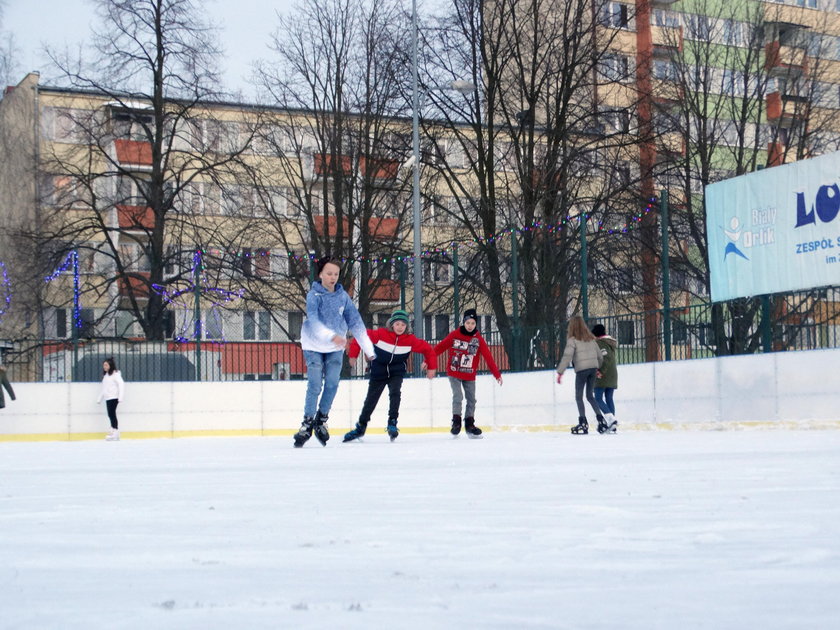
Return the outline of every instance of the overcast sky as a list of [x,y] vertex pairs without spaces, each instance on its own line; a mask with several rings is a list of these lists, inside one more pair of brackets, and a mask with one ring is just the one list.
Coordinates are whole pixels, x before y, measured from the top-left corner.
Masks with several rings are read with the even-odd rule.
[[[61,48],[66,44],[73,46],[84,40],[90,32],[91,23],[95,19],[92,0],[0,0],[2,7],[2,27],[4,32],[13,34],[17,48],[16,61],[19,81],[28,71],[39,70],[44,78],[48,75],[46,58],[42,50],[45,45]],[[200,0],[199,5],[205,7],[211,19],[222,27],[221,38],[225,50],[224,65],[226,87],[232,90],[241,89],[246,100],[252,100],[254,96],[247,82],[252,61],[270,56],[268,46],[270,35],[277,26],[277,11],[286,12],[301,0]]]

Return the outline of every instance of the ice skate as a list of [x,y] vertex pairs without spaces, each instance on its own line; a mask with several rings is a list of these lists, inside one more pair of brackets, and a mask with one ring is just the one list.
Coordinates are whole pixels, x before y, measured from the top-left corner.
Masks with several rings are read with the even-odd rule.
[[120,435],[119,430],[115,429],[113,429],[106,435],[105,440],[108,441],[119,441],[120,439]]
[[617,433],[617,428],[618,422],[613,413],[607,413],[605,416],[605,422],[606,426],[605,433]]
[[461,416],[456,414],[457,415],[453,415],[451,423],[451,431],[450,429],[451,434],[455,436],[459,435],[461,428],[462,423]]
[[312,436],[314,423],[314,418],[310,417],[305,417],[299,431],[294,436],[294,448],[301,448],[309,439]]
[[365,435],[367,426],[367,422],[360,422],[362,421],[356,423],[355,428],[344,435],[343,442],[348,442],[359,439]]
[[317,440],[324,446],[330,438],[327,425],[328,420],[328,416],[322,415],[319,410],[316,414],[314,421],[314,434]]
[[609,426],[606,421],[603,415],[596,416],[598,424],[597,430],[599,434],[607,433]]
[[479,427],[475,426],[475,421],[473,417],[467,417],[464,421],[465,426],[464,428],[465,432],[469,438],[474,439],[482,439],[482,431]]
[[571,433],[578,435],[584,435],[588,434],[588,420],[584,417],[580,417],[578,425],[571,428]]
[[398,437],[399,433],[397,426],[397,419],[389,419],[386,430],[392,442]]

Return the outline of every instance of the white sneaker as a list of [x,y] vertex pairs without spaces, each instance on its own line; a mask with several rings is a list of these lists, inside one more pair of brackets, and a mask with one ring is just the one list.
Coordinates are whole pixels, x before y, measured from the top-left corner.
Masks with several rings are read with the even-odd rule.
[[119,430],[112,430],[105,438],[106,441],[119,441],[120,437]]

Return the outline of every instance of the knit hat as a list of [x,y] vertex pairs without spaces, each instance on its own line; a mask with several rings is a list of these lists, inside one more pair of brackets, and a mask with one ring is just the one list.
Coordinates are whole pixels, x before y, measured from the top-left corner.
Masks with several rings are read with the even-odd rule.
[[467,319],[473,319],[477,324],[478,320],[477,310],[473,309],[467,309],[463,315],[462,323],[465,323]]
[[606,331],[604,325],[600,324],[596,324],[592,329],[592,333],[597,337],[601,337],[606,335]]
[[393,324],[398,321],[402,321],[406,323],[407,327],[410,325],[409,316],[404,310],[398,310],[400,309],[394,311],[388,320],[386,324],[387,328],[392,328]]

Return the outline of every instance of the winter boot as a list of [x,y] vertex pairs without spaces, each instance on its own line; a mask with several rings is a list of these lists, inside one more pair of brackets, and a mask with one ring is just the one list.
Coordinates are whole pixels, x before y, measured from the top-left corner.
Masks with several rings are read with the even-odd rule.
[[580,417],[578,425],[571,428],[571,434],[581,434],[585,435],[588,434],[588,423],[586,417]]
[[314,433],[317,440],[324,446],[330,438],[327,425],[328,420],[328,416],[322,415],[319,410],[316,414],[314,421]]
[[597,430],[600,435],[607,432],[609,428],[608,424],[605,419],[603,415],[596,416],[598,424]]
[[453,415],[452,420],[451,430],[450,431],[452,435],[456,436],[460,433],[462,421],[461,416],[456,414],[457,415]]
[[356,424],[354,429],[345,434],[342,442],[349,442],[360,438],[365,435],[367,426],[367,422],[363,422],[359,421]]
[[108,435],[105,438],[106,441],[118,441],[120,440],[120,436],[119,431],[118,429],[112,429]]
[[386,430],[392,442],[398,437],[399,433],[397,426],[397,419],[389,419]]
[[467,417],[463,420],[465,425],[464,429],[469,438],[476,439],[482,437],[482,430],[475,425],[475,421],[473,417]]
[[294,446],[297,448],[301,448],[312,435],[315,421],[313,417],[305,417],[299,431],[294,436]]

